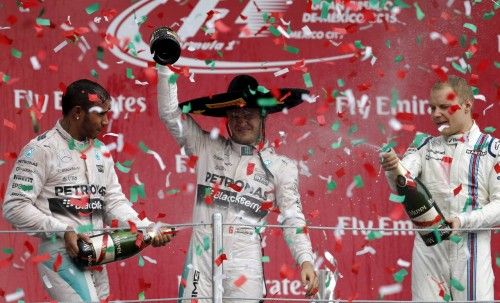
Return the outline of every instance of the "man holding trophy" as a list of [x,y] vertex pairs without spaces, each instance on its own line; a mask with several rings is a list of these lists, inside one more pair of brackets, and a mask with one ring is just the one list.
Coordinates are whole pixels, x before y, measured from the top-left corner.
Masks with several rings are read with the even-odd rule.
[[[280,96],[274,96],[249,75],[239,75],[232,80],[226,93],[195,99],[178,105],[176,84],[168,81],[173,73],[163,65],[175,62],[179,56],[178,41],[175,33],[166,28],[159,28],[152,34],[151,49],[158,65],[158,109],[160,117],[179,144],[188,154],[197,156],[197,187],[193,218],[194,223],[211,223],[213,213],[223,213],[223,240],[225,260],[220,264],[223,268],[223,292],[224,302],[241,302],[241,298],[261,298],[263,293],[262,245],[259,232],[255,225],[263,226],[269,209],[263,206],[270,204],[281,211],[281,223],[295,228],[284,228],[284,235],[294,258],[301,268],[301,277],[307,296],[311,296],[317,291],[318,279],[313,267],[313,256],[309,236],[304,232],[296,232],[306,226],[298,190],[298,171],[294,162],[288,158],[277,154],[265,139],[265,116],[300,104],[305,90],[292,88],[280,89]],[[210,297],[212,293],[212,266],[216,266],[213,261],[211,249],[197,249],[207,240],[211,242],[211,226],[194,226],[191,242],[182,277],[179,296],[182,302],[188,302],[197,297]],[[229,138],[211,137],[209,133],[201,129],[190,115],[195,113],[215,117],[228,117],[227,127]],[[159,45],[174,47],[171,52]]]

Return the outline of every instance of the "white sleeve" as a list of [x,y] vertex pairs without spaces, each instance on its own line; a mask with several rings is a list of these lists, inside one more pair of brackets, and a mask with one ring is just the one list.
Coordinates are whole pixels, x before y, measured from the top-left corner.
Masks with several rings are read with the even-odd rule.
[[177,83],[169,83],[169,79],[174,73],[164,66],[158,66],[158,82],[157,86],[158,112],[161,119],[169,131],[175,138],[179,145],[185,148],[188,154],[199,154],[200,148],[207,143],[210,138],[207,132],[203,131],[195,121],[188,115],[183,115],[178,105],[177,87]]
[[494,166],[487,168],[490,170],[487,187],[489,195],[489,202],[481,208],[468,212],[460,213],[458,217],[460,218],[462,228],[469,228],[473,229],[478,228],[486,228],[498,226],[500,225],[500,153],[498,150],[493,165]]
[[303,229],[306,225],[305,217],[302,212],[302,207],[298,190],[298,170],[296,165],[291,160],[284,158],[282,168],[273,176],[277,178],[276,189],[276,201],[281,213],[282,219],[279,220],[282,224],[295,226],[297,228],[284,228],[284,234],[285,238],[293,257],[299,265],[306,261],[313,262],[313,255],[309,235]]
[[44,233],[28,233],[32,235],[40,236],[49,238],[55,233],[51,230],[60,230],[56,234],[60,237],[64,236],[64,231],[68,228],[68,224],[62,222],[54,217],[44,213],[37,206],[36,202],[48,178],[47,165],[47,156],[46,151],[35,144],[31,143],[24,147],[14,166],[9,179],[8,187],[3,205],[3,215],[7,221],[11,223],[16,229],[23,230],[38,230],[47,231]]

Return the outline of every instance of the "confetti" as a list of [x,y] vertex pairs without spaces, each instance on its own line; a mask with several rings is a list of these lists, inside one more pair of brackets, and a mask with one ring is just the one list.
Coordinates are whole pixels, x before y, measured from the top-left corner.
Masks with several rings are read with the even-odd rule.
[[451,286],[459,291],[464,291],[465,289],[463,285],[456,279],[455,278],[451,278],[450,282]]
[[462,190],[462,184],[461,184],[458,186],[453,190],[454,196],[457,196]]
[[123,164],[118,161],[115,164],[115,165],[120,172],[124,173],[128,173],[131,169],[130,167],[127,167]]
[[241,275],[241,276],[237,278],[234,282],[234,285],[237,287],[241,287],[247,280],[246,276],[245,275]]
[[473,24],[469,23],[465,23],[464,22],[463,27],[468,29],[475,33],[477,33],[477,26]]
[[54,272],[58,272],[59,269],[63,261],[62,260],[62,255],[59,253],[58,253],[52,267]]
[[415,7],[417,20],[419,20],[420,21],[424,19],[425,15],[423,11],[421,9],[417,2],[415,2],[413,3],[414,7]]
[[397,195],[393,193],[391,193],[389,199],[389,200],[393,202],[400,203],[404,202],[405,198],[405,196],[404,195],[400,196],[402,195]]
[[94,13],[99,10],[100,5],[99,3],[95,3],[90,5],[85,9],[85,10],[88,15],[90,15]]
[[218,256],[214,261],[217,266],[220,266],[223,262],[223,261],[227,260],[227,258],[225,254],[222,254]]
[[408,271],[405,269],[401,269],[400,271],[396,272],[393,276],[394,280],[399,283],[402,283],[404,279],[408,274]]
[[361,250],[356,252],[356,256],[360,256],[365,254],[369,254],[374,255],[376,254],[376,250],[372,247],[370,246],[366,246]]
[[484,130],[485,134],[486,133],[492,134],[491,133],[495,132],[496,128],[494,127],[488,126],[490,127],[485,127]]
[[367,235],[367,239],[370,240],[374,240],[379,239],[383,237],[383,234],[379,231],[372,231],[374,230],[370,231]]
[[12,48],[11,51],[11,55],[16,58],[18,59],[22,58],[22,52],[14,48]]
[[36,19],[36,24],[42,26],[50,26],[51,23],[49,19],[37,18]]
[[398,283],[395,284],[382,286],[379,289],[379,296],[382,298],[386,296],[398,293],[402,291],[402,284]]

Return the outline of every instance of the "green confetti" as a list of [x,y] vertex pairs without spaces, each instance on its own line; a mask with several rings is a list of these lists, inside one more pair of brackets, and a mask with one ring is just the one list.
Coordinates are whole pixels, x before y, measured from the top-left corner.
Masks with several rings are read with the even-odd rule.
[[343,79],[337,79],[337,85],[340,87],[344,87],[345,83]]
[[464,68],[462,68],[462,66],[454,61],[451,63],[454,69],[462,73],[463,74],[464,74],[468,71]]
[[500,267],[500,256],[498,253],[496,256],[496,266],[499,267]]
[[331,180],[327,182],[327,190],[328,192],[332,192],[337,186],[336,182],[332,180]]
[[408,271],[405,269],[401,269],[393,275],[394,280],[399,283],[402,283],[404,279],[408,274]]
[[273,36],[277,37],[281,36],[281,32],[274,26],[272,25],[269,26],[269,31],[271,32]]
[[391,90],[391,108],[396,108],[398,104],[399,96],[398,90],[394,88],[392,89]]
[[463,285],[457,280],[455,278],[451,278],[450,282],[452,287],[453,287],[459,291],[464,291],[465,289]]
[[404,60],[404,56],[403,55],[399,55],[395,57],[394,62],[398,63]]
[[321,19],[327,19],[328,17],[329,6],[332,4],[327,1],[323,1],[322,3],[321,14]]
[[388,152],[396,146],[397,146],[397,142],[393,140],[390,141],[382,146],[380,150],[382,152]]
[[311,78],[310,73],[304,73],[303,75],[303,79],[305,84],[307,88],[309,88],[313,87],[312,79]]
[[386,40],[385,43],[385,44],[387,48],[391,48],[391,41],[390,40]]
[[120,172],[125,173],[130,173],[128,172],[132,169],[129,167],[127,167],[122,164],[118,161],[115,164],[115,165]]
[[93,143],[94,147],[98,149],[99,149],[104,146],[103,142],[99,141],[101,140],[95,139],[94,138]]
[[424,19],[425,15],[424,13],[419,6],[417,2],[414,2],[413,4],[416,10],[416,14],[417,20],[421,21],[422,20]]
[[331,144],[331,146],[333,149],[337,149],[341,147],[342,145],[342,140],[339,140]]
[[139,143],[139,147],[144,153],[148,153],[150,149],[146,146],[144,142],[140,141]]
[[485,12],[483,15],[483,20],[488,20],[492,19],[495,14],[495,12],[493,11],[489,11],[491,12]]
[[422,38],[421,35],[417,35],[415,41],[416,39],[416,43],[420,46],[422,42]]
[[169,190],[165,193],[168,195],[173,195],[178,193],[181,191],[178,189],[173,189]]
[[19,188],[23,191],[29,191],[33,190],[33,185],[20,185]]
[[75,229],[77,233],[88,233],[93,231],[93,224],[83,224],[85,225],[80,225],[75,228]]
[[179,74],[175,73],[171,75],[170,74],[168,81],[169,84],[176,84],[178,77],[179,79]]
[[394,3],[394,5],[403,9],[408,8],[410,8],[410,6],[402,0],[395,0]]
[[353,124],[349,129],[348,131],[349,135],[356,133],[359,129],[358,125],[357,124]]
[[340,128],[340,123],[339,121],[335,121],[337,122],[333,123],[331,127],[332,131],[337,132]]
[[354,43],[355,47],[359,49],[363,49],[366,47],[364,46],[363,46],[361,41],[360,40],[356,40]]
[[140,255],[138,255],[138,263],[139,267],[144,267],[145,263],[145,262],[142,256]]
[[222,58],[223,58],[223,52],[219,50],[216,51],[218,56]]
[[262,256],[261,258],[261,262],[264,263],[269,263],[270,261],[270,257],[268,256]]
[[299,49],[296,47],[290,45],[286,45],[284,48],[285,51],[295,54],[298,54],[299,53]]
[[464,22],[463,27],[468,29],[475,33],[477,33],[477,26],[473,24],[469,23],[465,23]]
[[145,293],[144,291],[140,291],[142,292],[138,293],[138,300],[143,301],[145,300]]
[[332,91],[331,96],[334,98],[338,98],[336,97],[340,96],[340,92],[336,89]]
[[[500,68],[500,62],[494,61],[494,64],[496,68]],[[6,82],[5,80],[4,82]]]
[[135,18],[135,23],[140,26],[140,25],[144,24],[147,20],[147,16],[142,16],[138,18]]
[[205,236],[203,239],[203,247],[205,251],[208,251],[210,248],[210,238],[209,236]]
[[10,80],[10,76],[6,74],[3,74],[2,79],[3,82],[6,83]]
[[351,145],[355,147],[363,144],[366,143],[367,140],[363,138],[359,139],[355,139],[351,140]]
[[374,240],[379,239],[383,237],[383,234],[379,231],[372,231],[374,230],[370,231],[367,235],[368,240]]
[[196,250],[196,255],[199,256],[201,256],[203,253],[203,249],[201,245],[196,245],[195,252]]
[[412,147],[420,147],[429,136],[428,134],[422,133],[417,133],[412,143],[411,144]]
[[462,237],[455,234],[454,234],[450,236],[450,240],[456,244],[458,244],[461,240],[462,242]]
[[14,48],[12,48],[11,51],[11,55],[16,58],[19,59],[22,57],[22,52]]
[[447,302],[449,302],[451,299],[451,295],[449,294],[445,294],[443,297],[443,299]]
[[362,179],[361,175],[357,175],[355,176],[354,177],[354,183],[356,188],[362,188],[364,185],[364,183]]
[[3,253],[7,254],[11,254],[13,253],[13,249],[12,248],[8,248],[6,247],[2,249]]
[[213,69],[215,68],[215,60],[210,59],[206,59],[205,62],[205,64]]
[[391,193],[389,199],[389,200],[393,202],[400,203],[404,202],[405,198],[405,195],[397,195],[393,193]]
[[187,103],[189,104],[183,106],[182,109],[182,113],[186,114],[190,112],[191,112],[192,107],[191,103]]
[[[133,79],[136,77],[133,75],[133,71],[132,68],[127,68],[126,71],[126,75],[128,79]],[[170,78],[169,81],[170,83]]]
[[85,10],[88,15],[90,15],[94,13],[99,10],[100,5],[99,3],[95,3],[90,5],[85,9]]
[[130,189],[130,201],[133,203],[137,202],[139,195],[141,198],[145,198],[145,193],[144,184],[142,184],[140,185],[132,186]]
[[487,133],[491,134],[491,133],[495,132],[496,128],[491,126],[487,126],[489,127],[484,128],[484,132]]
[[432,229],[434,230],[432,231],[436,239],[437,243],[441,243],[442,241],[442,239],[441,234],[437,228],[434,228],[436,229]]
[[94,69],[93,68],[90,72],[92,77],[96,78],[97,80],[99,76],[96,70]]
[[271,97],[267,98],[260,98],[257,100],[257,104],[261,107],[271,107],[275,106],[278,102],[275,98]]
[[296,234],[303,234],[304,232],[304,228],[300,227],[297,227],[296,230]]
[[96,55],[98,60],[101,61],[103,61],[104,57],[104,48],[100,46],[98,46],[97,49],[97,55]]
[[36,18],[36,24],[42,26],[50,26],[51,23],[49,19],[41,18]]
[[259,85],[258,84],[257,91],[258,91],[264,94],[266,94],[269,92],[269,88],[268,90],[265,86]]

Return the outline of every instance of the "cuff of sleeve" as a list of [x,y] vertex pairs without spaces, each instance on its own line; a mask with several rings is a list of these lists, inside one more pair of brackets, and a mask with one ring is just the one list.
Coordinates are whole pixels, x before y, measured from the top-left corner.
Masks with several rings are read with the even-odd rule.
[[312,254],[308,253],[304,253],[298,257],[297,262],[300,266],[301,265],[305,262],[308,261],[312,263],[313,263],[313,258]]
[[61,230],[65,230],[63,231],[56,232],[56,236],[62,239],[64,239],[64,235],[66,231],[76,231],[73,227],[68,225],[68,224],[61,223],[60,226],[57,226],[56,229]]
[[456,217],[458,217],[460,221],[460,226],[461,224],[460,228],[468,228],[468,224],[467,215],[466,213],[461,213]]

